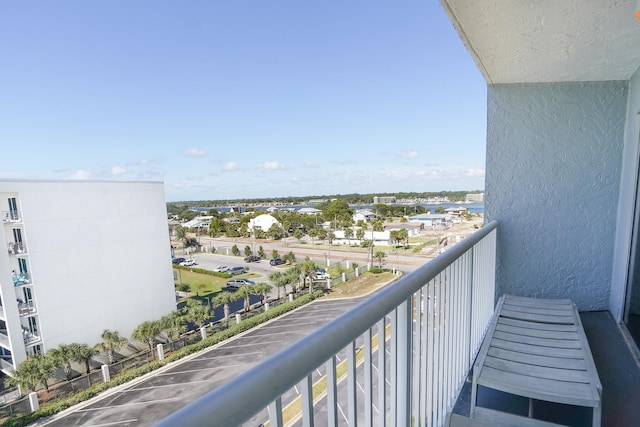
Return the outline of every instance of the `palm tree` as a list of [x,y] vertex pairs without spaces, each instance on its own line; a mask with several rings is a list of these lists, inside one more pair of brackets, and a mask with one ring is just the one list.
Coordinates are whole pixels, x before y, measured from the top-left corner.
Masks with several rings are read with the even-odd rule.
[[234,293],[230,292],[220,292],[214,299],[214,304],[217,306],[223,306],[224,315],[224,319],[228,326],[230,313],[230,309],[229,305],[234,302],[240,298]]
[[353,236],[353,230],[350,226],[344,229],[344,237],[348,240],[348,244],[350,247],[350,240]]
[[261,302],[264,304],[269,295],[269,294],[273,288],[273,286],[265,282],[260,282],[254,285],[254,292],[257,292],[260,296],[261,294]]
[[67,381],[71,380],[72,375],[73,371],[72,372],[71,362],[74,358],[73,350],[71,345],[61,344],[57,348],[51,349],[46,353],[47,355],[56,367],[63,367]]
[[164,316],[160,319],[161,327],[162,331],[166,332],[170,340],[174,342],[174,335],[178,340],[181,333],[185,332],[187,328],[185,319],[183,315],[178,311],[174,311],[169,314]]
[[244,304],[244,311],[249,313],[250,309],[250,297],[254,294],[253,285],[243,285],[237,290],[237,294],[241,297],[243,298]]
[[307,233],[310,238],[311,236],[312,241],[312,245],[314,245],[314,240],[318,235],[318,229],[316,228],[310,228]]
[[95,348],[91,347],[85,344],[74,343],[70,345],[73,356],[73,360],[85,364],[86,372],[88,375],[90,372],[90,361],[93,357],[99,353]]
[[301,274],[303,278],[303,282],[309,281],[309,293],[313,293],[313,279],[315,278],[317,265],[308,257],[307,257],[301,266]]
[[364,238],[365,232],[363,228],[358,228],[360,229],[356,230],[356,239],[360,240],[361,242]]
[[145,321],[139,325],[132,333],[132,338],[139,341],[148,343],[149,348],[152,358],[154,357],[153,348],[154,343],[155,345],[155,338],[161,331],[161,324],[157,321]]
[[278,289],[278,299],[280,299],[280,288],[286,285],[286,283],[284,283],[282,279],[284,276],[281,271],[274,271],[273,273],[269,273],[269,280],[270,280],[275,284]]
[[14,376],[8,380],[10,384],[18,386],[22,389],[27,389],[32,391],[36,390],[37,384],[42,384],[48,392],[48,381],[57,367],[55,365],[49,356],[37,354],[31,356],[20,364],[14,372]]
[[378,251],[374,253],[374,258],[378,260],[379,264],[379,267],[382,268],[383,261],[384,261],[386,257],[386,253],[383,251]]
[[98,344],[99,348],[106,353],[108,360],[109,364],[113,364],[115,359],[114,352],[119,349],[123,346],[127,344],[128,340],[124,337],[121,337],[117,331],[113,331],[105,329],[101,335],[102,343]]
[[189,299],[187,303],[183,309],[183,312],[187,320],[193,322],[197,326],[202,327],[205,321],[209,320],[212,316],[210,306],[202,304],[199,300]]

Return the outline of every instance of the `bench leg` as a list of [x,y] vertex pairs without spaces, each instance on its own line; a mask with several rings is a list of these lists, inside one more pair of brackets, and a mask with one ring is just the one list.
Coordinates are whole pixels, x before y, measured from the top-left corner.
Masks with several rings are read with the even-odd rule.
[[601,425],[601,401],[599,406],[593,408],[593,417],[592,426],[595,427],[600,427]]

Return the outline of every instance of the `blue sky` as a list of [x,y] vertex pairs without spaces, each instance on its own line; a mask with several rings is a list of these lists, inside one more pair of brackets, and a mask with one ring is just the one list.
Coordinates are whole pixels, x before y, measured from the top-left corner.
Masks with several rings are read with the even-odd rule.
[[48,179],[163,180],[168,201],[298,196],[355,193],[411,192],[483,189],[484,183],[486,120],[486,84],[437,0],[375,1],[232,0],[182,1],[56,1],[3,2],[0,6],[0,139],[5,161],[0,169],[1,178]]

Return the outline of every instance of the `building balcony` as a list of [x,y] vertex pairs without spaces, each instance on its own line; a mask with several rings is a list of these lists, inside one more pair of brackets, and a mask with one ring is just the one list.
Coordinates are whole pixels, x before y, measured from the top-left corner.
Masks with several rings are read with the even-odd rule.
[[10,340],[9,342],[8,334],[6,329],[0,329],[0,346],[1,346],[6,349],[11,349]]
[[[258,425],[268,421],[270,426],[297,425],[351,425],[440,426],[447,425],[450,412],[468,417],[470,406],[470,371],[494,311],[497,224],[493,222],[416,271],[371,297],[360,305],[242,375],[223,385],[160,422],[159,427],[175,425],[192,426],[209,425],[213,418],[220,425]],[[640,389],[640,370],[623,334],[608,312],[586,312],[580,314],[603,387],[602,408],[602,425],[634,425],[640,414],[640,408],[631,402],[635,392]],[[534,401],[535,417],[578,426],[591,424],[591,409]],[[526,416],[529,402],[525,399],[487,390],[478,393],[478,405]]]
[[27,328],[23,327],[22,330],[23,337],[24,343],[25,345],[29,345],[34,344],[41,341],[41,337],[27,329]]
[[11,223],[13,224],[18,223],[22,221],[21,214],[20,210],[10,210],[8,211],[0,211],[0,215],[2,218],[3,223]]
[[10,242],[6,245],[8,246],[8,251],[9,255],[15,255],[24,254],[28,251],[26,251],[26,246],[24,242]]
[[25,303],[18,303],[18,310],[20,315],[22,316],[26,315],[35,314],[36,313],[36,309],[34,304],[32,303],[34,302],[29,302]]
[[21,273],[17,274],[17,273],[13,275],[13,282],[15,287],[25,285],[32,283],[30,277],[28,273]]

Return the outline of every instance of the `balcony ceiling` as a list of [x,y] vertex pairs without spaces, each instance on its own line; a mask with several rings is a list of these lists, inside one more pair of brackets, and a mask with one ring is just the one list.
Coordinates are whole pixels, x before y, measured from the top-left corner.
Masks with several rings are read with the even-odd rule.
[[634,17],[635,0],[456,0],[440,0],[466,46],[489,84],[586,81],[628,80],[640,66],[640,20]]

